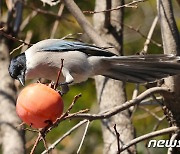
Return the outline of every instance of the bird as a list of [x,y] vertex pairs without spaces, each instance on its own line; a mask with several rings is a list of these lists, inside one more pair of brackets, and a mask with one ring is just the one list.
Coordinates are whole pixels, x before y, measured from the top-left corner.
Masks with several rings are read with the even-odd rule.
[[51,80],[55,82],[62,63],[61,59],[65,60],[63,63],[62,74],[60,77],[59,83],[66,94],[69,89],[69,85],[79,83],[85,81],[89,78],[98,75],[100,75],[117,80],[135,83],[143,83],[152,82],[165,77],[180,74],[180,62],[179,64],[180,57],[172,54],[155,54],[139,55],[119,56],[109,51],[105,48],[100,47],[93,45],[81,42],[77,42],[64,40],[60,39],[46,39],[36,43],[29,48],[23,53],[20,54],[11,59],[8,71],[11,77],[15,79],[19,80],[22,85],[25,85],[25,80],[30,79],[43,78]]

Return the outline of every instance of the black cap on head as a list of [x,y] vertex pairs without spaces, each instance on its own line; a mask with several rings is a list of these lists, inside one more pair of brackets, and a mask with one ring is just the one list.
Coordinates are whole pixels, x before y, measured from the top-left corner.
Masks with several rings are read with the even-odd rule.
[[25,78],[26,64],[26,60],[25,53],[23,53],[13,58],[10,63],[9,68],[9,73],[12,78],[17,79],[18,79],[23,86],[24,86],[25,82]]

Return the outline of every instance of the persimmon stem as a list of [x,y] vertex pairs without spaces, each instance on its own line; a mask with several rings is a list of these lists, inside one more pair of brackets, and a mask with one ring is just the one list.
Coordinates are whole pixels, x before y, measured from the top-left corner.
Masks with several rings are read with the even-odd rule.
[[63,65],[64,59],[61,59],[61,66],[59,71],[58,72],[57,78],[54,88],[55,91],[57,89],[60,77],[60,76],[62,72]]

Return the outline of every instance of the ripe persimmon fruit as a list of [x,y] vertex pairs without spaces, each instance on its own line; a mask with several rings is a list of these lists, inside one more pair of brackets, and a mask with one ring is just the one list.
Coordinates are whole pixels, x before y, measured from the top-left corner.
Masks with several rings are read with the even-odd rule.
[[48,125],[49,121],[53,123],[58,117],[60,117],[63,111],[64,106],[63,101],[59,93],[45,84],[38,83],[34,83],[25,87],[20,93],[17,99],[16,110],[16,111],[18,115],[22,120],[24,122],[29,125],[30,125],[35,128],[43,128]]

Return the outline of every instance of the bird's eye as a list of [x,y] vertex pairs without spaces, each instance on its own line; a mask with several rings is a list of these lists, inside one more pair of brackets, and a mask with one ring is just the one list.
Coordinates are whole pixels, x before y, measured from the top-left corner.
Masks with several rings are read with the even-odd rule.
[[17,79],[17,76],[21,74],[21,69],[22,71],[23,67],[21,64],[19,64],[15,67],[13,67],[13,71],[11,71],[10,75],[15,79]]
[[20,71],[23,67],[21,64],[18,64],[18,68]]

